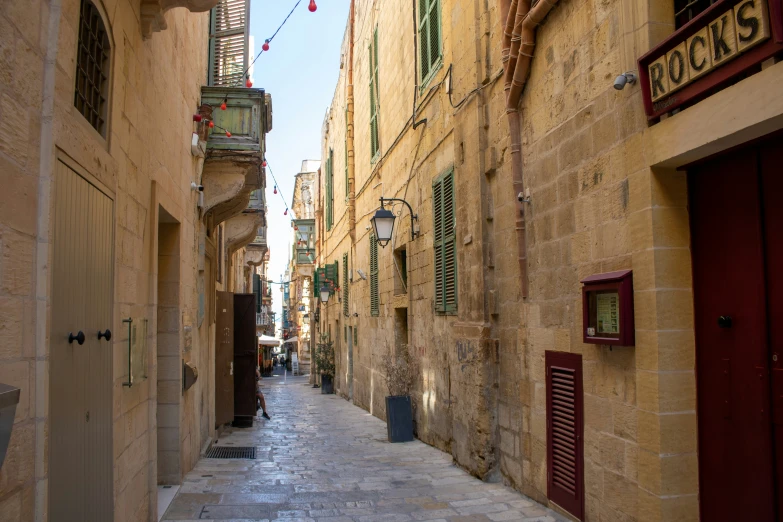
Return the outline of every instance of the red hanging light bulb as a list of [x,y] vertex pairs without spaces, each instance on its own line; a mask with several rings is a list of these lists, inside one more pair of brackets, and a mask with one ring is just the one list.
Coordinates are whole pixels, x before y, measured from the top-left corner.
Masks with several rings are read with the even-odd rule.
[[263,167],[267,167],[267,162],[265,159],[262,164]]
[[246,86],[247,88],[251,88],[253,84],[250,78],[248,77],[246,81]]
[[274,187],[274,194],[277,194],[278,191],[277,190],[276,184]]
[[287,208],[284,212],[284,215],[287,215],[288,214],[288,210]]
[[267,51],[269,51],[270,45],[269,47],[269,42],[271,42],[267,39],[262,46],[262,50],[266,52]]
[[210,120],[208,124],[209,128],[214,128],[215,125],[213,121]]
[[308,9],[310,12],[314,12],[317,10],[317,6],[315,2],[315,0],[310,0],[309,7],[308,5]]
[[226,130],[226,135],[227,137],[231,137],[232,136],[231,132],[227,131]]
[[220,107],[222,111],[223,110],[225,111],[227,107],[227,104],[225,100],[221,103]]

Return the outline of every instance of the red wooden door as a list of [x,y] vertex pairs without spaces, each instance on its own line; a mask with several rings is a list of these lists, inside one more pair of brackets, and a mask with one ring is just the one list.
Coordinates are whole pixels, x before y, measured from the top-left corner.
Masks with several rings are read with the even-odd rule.
[[701,519],[717,522],[743,520],[775,521],[775,479],[771,408],[770,354],[767,299],[770,294],[765,269],[770,266],[765,254],[765,218],[761,184],[760,147],[756,146],[716,158],[689,171],[690,214],[691,222],[697,367]]
[[767,299],[772,386],[773,444],[775,454],[776,482],[775,496],[778,520],[783,522],[783,200],[783,169],[780,164],[783,153],[783,138],[761,146],[760,156],[762,199],[764,222],[767,285]]

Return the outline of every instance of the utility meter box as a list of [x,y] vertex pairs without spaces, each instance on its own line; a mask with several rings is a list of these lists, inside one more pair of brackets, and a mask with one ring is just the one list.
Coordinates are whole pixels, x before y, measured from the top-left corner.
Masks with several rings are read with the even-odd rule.
[[632,270],[624,270],[589,276],[582,281],[583,319],[583,343],[624,346],[633,346],[635,342]]

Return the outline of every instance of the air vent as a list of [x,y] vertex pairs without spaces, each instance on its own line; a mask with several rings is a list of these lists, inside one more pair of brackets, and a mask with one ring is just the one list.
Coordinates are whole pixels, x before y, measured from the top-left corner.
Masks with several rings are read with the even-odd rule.
[[256,448],[254,447],[215,446],[211,446],[207,452],[205,458],[224,459],[256,459]]

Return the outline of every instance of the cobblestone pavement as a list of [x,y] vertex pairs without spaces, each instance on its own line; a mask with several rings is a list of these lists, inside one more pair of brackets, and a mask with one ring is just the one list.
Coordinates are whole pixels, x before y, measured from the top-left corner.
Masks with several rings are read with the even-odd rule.
[[187,475],[177,495],[165,513],[163,520],[218,520],[237,522],[262,521],[299,522],[484,522],[497,521],[552,522],[566,520],[508,487],[481,482],[453,464],[451,456],[419,441],[393,445],[386,441],[386,424],[336,395],[324,395],[306,384],[308,377],[286,377],[277,376],[263,381],[271,422],[258,418],[251,429],[231,429],[218,441],[218,445],[253,446],[257,447],[257,460],[237,460],[201,459],[194,470]]

